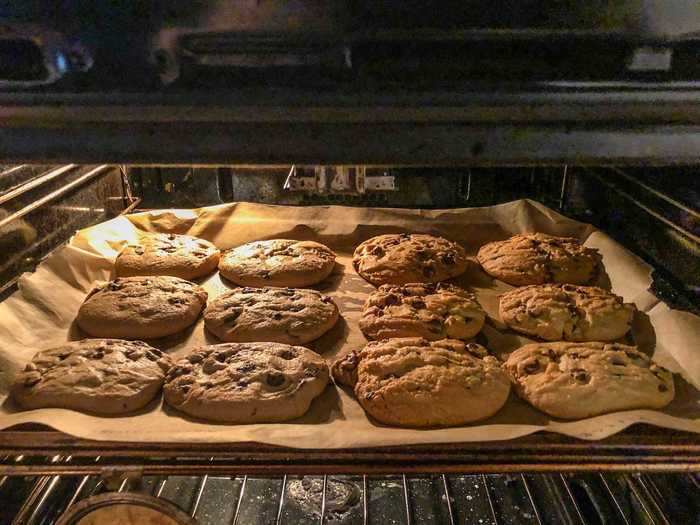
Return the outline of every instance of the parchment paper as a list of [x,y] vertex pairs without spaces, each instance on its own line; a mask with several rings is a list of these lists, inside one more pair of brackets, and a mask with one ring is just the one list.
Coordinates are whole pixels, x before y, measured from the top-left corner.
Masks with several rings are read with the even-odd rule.
[[[540,431],[551,431],[590,440],[604,438],[640,421],[672,429],[700,432],[700,368],[699,349],[700,317],[670,309],[649,293],[650,268],[607,236],[591,226],[572,221],[535,202],[523,200],[493,207],[440,211],[400,210],[335,207],[283,207],[241,203],[191,210],[166,210],[117,218],[78,232],[68,245],[52,254],[35,272],[21,277],[19,291],[0,305],[0,394],[0,429],[24,422],[42,423],[78,437],[102,440],[193,442],[229,442],[252,441],[303,448],[323,448],[498,440],[510,439]],[[353,247],[376,234],[392,232],[424,232],[441,235],[461,243],[472,257],[483,243],[521,232],[536,231],[577,237],[601,251],[606,271],[600,282],[639,307],[630,339],[676,373],[677,399],[664,411],[639,410],[616,413],[573,422],[555,420],[528,406],[512,394],[504,409],[485,422],[458,428],[421,430],[390,428],[371,421],[347,390],[330,385],[304,417],[284,424],[225,425],[194,420],[156,402],[129,417],[99,417],[62,409],[45,409],[21,412],[6,395],[12,376],[39,350],[85,336],[72,324],[77,310],[95,280],[109,280],[117,251],[126,243],[137,239],[138,230],[185,233],[208,239],[224,250],[252,240],[279,237],[319,240],[339,253],[335,272],[317,287],[335,298],[343,316],[334,329],[310,345],[330,362],[337,356],[362,347],[367,341],[356,326],[365,297],[373,288],[355,273],[350,263]],[[455,282],[474,291],[490,316],[480,340],[501,358],[528,340],[504,329],[497,315],[498,296],[511,287],[488,277],[475,263]],[[198,344],[218,342],[204,332],[201,320],[184,334],[151,343],[179,357]],[[202,282],[212,299],[227,288],[216,273]]]

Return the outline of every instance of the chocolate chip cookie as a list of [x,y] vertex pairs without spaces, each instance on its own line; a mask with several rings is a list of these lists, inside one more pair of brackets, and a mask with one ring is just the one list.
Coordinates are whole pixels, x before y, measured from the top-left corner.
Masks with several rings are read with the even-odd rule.
[[482,246],[478,253],[477,258],[483,269],[493,277],[515,286],[551,283],[588,284],[597,276],[601,266],[601,257],[597,250],[585,247],[576,238],[557,237],[539,233],[517,234],[508,240],[492,242]]
[[230,423],[278,422],[296,418],[307,412],[311,403],[326,388],[329,378],[329,372],[325,361],[317,354],[305,348],[277,343],[226,343],[196,349],[170,369],[164,387],[164,398],[169,405],[192,416],[208,420]]
[[303,344],[317,338],[334,326],[339,316],[338,308],[330,297],[314,290],[283,288],[257,288],[245,287],[234,289],[218,297],[207,305],[204,315],[205,326],[221,340],[231,342],[242,342],[263,341],[293,344]]
[[445,280],[460,275],[466,270],[467,264],[466,254],[461,246],[446,239],[425,234],[388,234],[374,237],[363,242],[354,250],[353,265],[358,274],[375,286],[386,284],[403,284],[420,282],[433,283]]
[[316,284],[328,277],[335,266],[335,253],[324,245],[317,242],[280,239],[252,242],[233,249],[224,254],[219,263],[219,269],[222,276],[240,286],[262,287],[267,286],[300,288]]
[[383,285],[377,290],[371,293],[366,302],[359,323],[360,329],[370,339],[376,340],[401,337],[422,337],[429,340],[450,339],[468,339],[474,337],[484,325],[485,314],[474,295],[457,286],[446,283],[411,283],[403,285]]
[[333,364],[333,374],[335,381],[353,388],[358,401],[365,411],[379,422],[394,426],[414,427],[458,426],[492,416],[506,403],[510,389],[508,377],[495,357],[489,356],[485,348],[477,344],[449,339],[432,342],[422,338],[399,338],[371,342],[358,352],[351,352]]
[[216,247],[208,241],[187,235],[169,234],[145,233],[140,236],[138,243],[125,246],[119,254],[115,262],[115,269],[117,276],[123,277],[134,276],[153,276],[164,275],[177,277],[190,280],[204,276],[214,271],[218,265],[220,253]]
[[610,412],[637,409],[661,409],[674,399],[674,383],[672,373],[656,364],[633,346],[597,342],[579,343],[529,343],[512,353],[504,365],[519,396],[540,410],[552,416],[567,419],[580,419]]
[[66,344],[59,347],[38,352],[24,370],[18,374],[10,393],[20,406],[26,409],[49,408],[63,408],[106,415],[124,414],[145,406],[159,394],[166,373],[172,364],[170,358],[159,350],[139,341],[129,341],[114,339],[90,339]]
[[601,288],[561,284],[544,284],[518,288],[500,297],[500,315],[503,321],[514,330],[550,341],[610,341],[621,338],[629,331],[635,310],[634,305],[624,303],[623,298]]
[[154,276],[152,277],[131,277],[119,278],[96,287],[87,296],[79,310],[76,321],[82,330],[93,337],[111,337],[127,339],[149,339],[163,337],[177,333],[193,324],[198,318],[207,301],[207,292],[196,284],[176,277],[166,276]]

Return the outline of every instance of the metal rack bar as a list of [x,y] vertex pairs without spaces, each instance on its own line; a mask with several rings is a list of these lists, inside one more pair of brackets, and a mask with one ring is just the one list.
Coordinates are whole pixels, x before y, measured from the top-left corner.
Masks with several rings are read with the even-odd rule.
[[666,524],[670,525],[671,521],[666,514],[659,502],[660,496],[660,492],[657,487],[652,478],[639,474],[636,477],[640,483],[642,488],[645,492],[651,505],[653,505],[656,515]]
[[368,511],[368,489],[367,476],[363,474],[363,495],[362,499],[363,507],[363,525],[368,525],[369,516]]
[[280,525],[281,524],[283,505],[284,507],[286,489],[287,485],[287,475],[284,475],[282,485],[278,507],[276,519],[276,525]]
[[327,479],[327,475],[323,475],[322,486],[321,504],[320,519],[320,525],[324,525],[325,520],[326,502]]
[[242,501],[246,486],[248,477],[249,476],[245,475],[242,483],[238,499],[236,506],[235,513],[233,518],[232,525],[237,525],[240,510]]
[[204,475],[201,479],[199,484],[196,498],[191,511],[190,514],[193,519],[199,507],[202,496],[207,482],[209,478],[209,475]]
[[498,525],[498,522],[496,514],[495,509],[489,489],[486,477],[484,474],[481,474],[482,483],[483,483],[489,506],[492,516],[494,525]]
[[[638,476],[625,476],[626,481],[643,510],[646,515],[652,523],[656,523],[655,515],[659,517],[665,525],[671,525],[668,519],[663,512],[654,501],[641,480]],[[645,495],[641,494],[640,489],[645,491]],[[649,505],[653,505],[654,509],[650,509]],[[641,487],[637,485],[637,481],[640,483]]]
[[[45,184],[78,167],[76,164],[69,164],[56,168],[38,176],[0,196],[0,205],[1,205],[41,185]],[[0,175],[1,176],[10,172],[6,172],[1,174]]]
[[580,523],[585,524],[586,522],[584,519],[578,504],[573,494],[569,485],[568,481],[564,475],[560,473],[559,476],[563,483],[567,493],[573,505],[575,511]]
[[164,478],[160,483],[158,490],[156,494],[156,497],[160,498],[163,492],[168,479],[169,478],[165,477]]
[[526,492],[533,509],[536,519],[539,525],[542,525],[541,517],[537,506],[531,492],[528,482],[523,473],[520,476],[524,486]]
[[404,500],[406,516],[406,525],[412,525],[412,519],[410,505],[408,488],[406,476],[404,473],[402,476],[402,483]]
[[622,518],[626,525],[630,525],[624,512],[618,500],[611,489],[605,478],[602,474],[599,474],[602,483],[613,502],[621,518]]
[[80,177],[56,190],[40,198],[28,205],[0,220],[0,228],[34,211],[48,203],[66,194],[78,187],[86,183],[90,180],[100,175],[109,169],[111,165],[101,165],[91,170]]
[[441,474],[445,494],[446,502],[450,523],[450,525],[456,525],[452,507],[451,496],[450,492],[447,478],[445,474]]

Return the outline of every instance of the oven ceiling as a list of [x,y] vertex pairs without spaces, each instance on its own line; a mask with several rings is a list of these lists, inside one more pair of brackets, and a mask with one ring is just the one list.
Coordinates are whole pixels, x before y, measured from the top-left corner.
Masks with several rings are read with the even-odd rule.
[[0,153],[5,161],[157,163],[306,163],[395,165],[582,164],[698,163],[700,147],[700,13],[694,0],[556,1],[506,1],[388,2],[291,0],[181,1],[96,5],[68,1],[58,9],[53,2],[38,0],[4,9],[0,33]]

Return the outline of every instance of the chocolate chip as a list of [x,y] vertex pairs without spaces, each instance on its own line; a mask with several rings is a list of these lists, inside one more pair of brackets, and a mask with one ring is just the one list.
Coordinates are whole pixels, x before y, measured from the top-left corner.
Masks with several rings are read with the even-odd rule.
[[168,297],[168,302],[173,305],[182,305],[186,303],[185,299],[184,298],[174,297],[170,297],[169,299]]
[[144,254],[144,249],[141,247],[135,247],[134,249],[134,253],[140,256]]
[[180,386],[179,384],[179,389],[184,393],[190,392],[189,391],[192,385],[186,384],[181,384]]
[[550,348],[547,352],[547,357],[548,355],[549,359],[555,362],[559,362],[559,356],[554,350]]
[[333,303],[333,299],[329,296],[324,296],[326,295],[322,296],[321,301],[325,303]]
[[425,261],[429,259],[430,257],[430,252],[429,254],[426,250],[420,249],[416,250],[415,254],[416,258],[417,259],[421,261]]
[[669,390],[667,386],[663,383],[660,383],[658,387],[659,392],[666,392]]
[[610,361],[612,365],[617,366],[626,366],[626,363],[618,358],[614,357]]
[[442,331],[443,327],[443,325],[442,320],[438,319],[433,319],[428,322],[430,332],[438,332]]
[[278,387],[285,383],[285,377],[283,374],[276,372],[269,372],[265,378],[266,383],[270,386],[274,387]]
[[280,312],[275,312],[272,316],[273,319],[276,320],[280,320],[284,317],[283,316]]
[[227,357],[225,353],[221,352],[218,352],[213,356],[216,361],[222,363],[226,362]]
[[246,363],[237,368],[238,372],[242,373],[243,374],[247,374],[252,372],[257,369],[257,365],[253,363]]
[[288,350],[284,350],[278,354],[279,357],[286,360],[290,360],[294,358],[296,356],[295,355],[292,351]]
[[534,361],[524,366],[524,371],[528,374],[533,374],[538,372],[540,368],[540,365],[538,361]]
[[31,387],[35,385],[41,381],[41,376],[37,373],[35,374],[29,375],[25,378],[24,383],[23,383],[25,387]]
[[174,240],[176,239],[176,235],[174,234],[168,234],[167,237],[169,240]]
[[566,284],[562,286],[562,290],[568,292],[573,292],[577,291],[577,287],[574,286],[569,284]]
[[262,270],[257,273],[259,274],[261,278],[266,279],[270,279],[270,272],[266,270]]
[[370,400],[374,397],[375,393],[375,392],[370,391],[365,394],[365,398],[366,400]]
[[91,358],[97,359],[101,359],[104,357],[104,353],[101,351],[97,351],[90,355]]
[[117,291],[122,289],[124,287],[123,286],[115,281],[111,281],[113,282],[108,283],[106,288],[111,291]]
[[294,312],[298,312],[304,310],[306,307],[304,305],[298,304],[292,304],[294,305],[290,305],[287,309],[290,311]]
[[427,307],[425,302],[421,300],[415,300],[412,302],[412,306],[417,309],[424,309]]
[[376,246],[371,250],[370,254],[376,257],[380,258],[384,256],[385,254],[385,250],[380,246]]
[[585,370],[581,369],[575,369],[570,372],[572,376],[576,381],[584,384],[589,382],[590,381],[590,377],[589,375]]
[[200,362],[203,361],[203,357],[201,354],[196,353],[189,355],[187,358],[189,362],[195,364]]
[[442,255],[441,259],[444,264],[448,265],[452,265],[456,264],[455,255],[451,253],[447,253]]
[[435,273],[435,270],[430,266],[425,266],[422,271],[423,275],[428,278],[432,277]]
[[174,246],[166,246],[162,248],[162,252],[163,251],[167,253],[172,253],[176,252],[178,248]]
[[229,324],[234,323],[241,314],[242,313],[242,309],[237,309],[239,310],[234,310],[230,313],[225,316],[224,315],[223,321],[225,324]]
[[305,377],[317,377],[318,373],[318,370],[315,368],[309,367],[304,370],[304,373]]
[[295,295],[295,290],[290,288],[280,290],[276,291],[275,295],[280,296],[288,296],[290,297]]
[[401,240],[410,240],[411,236],[411,234],[405,233],[402,233],[398,235]]
[[401,301],[401,299],[397,296],[393,294],[389,294],[384,298],[384,302],[386,306],[398,305]]
[[240,388],[244,388],[248,386],[248,381],[244,380],[240,380],[237,382],[237,386]]

